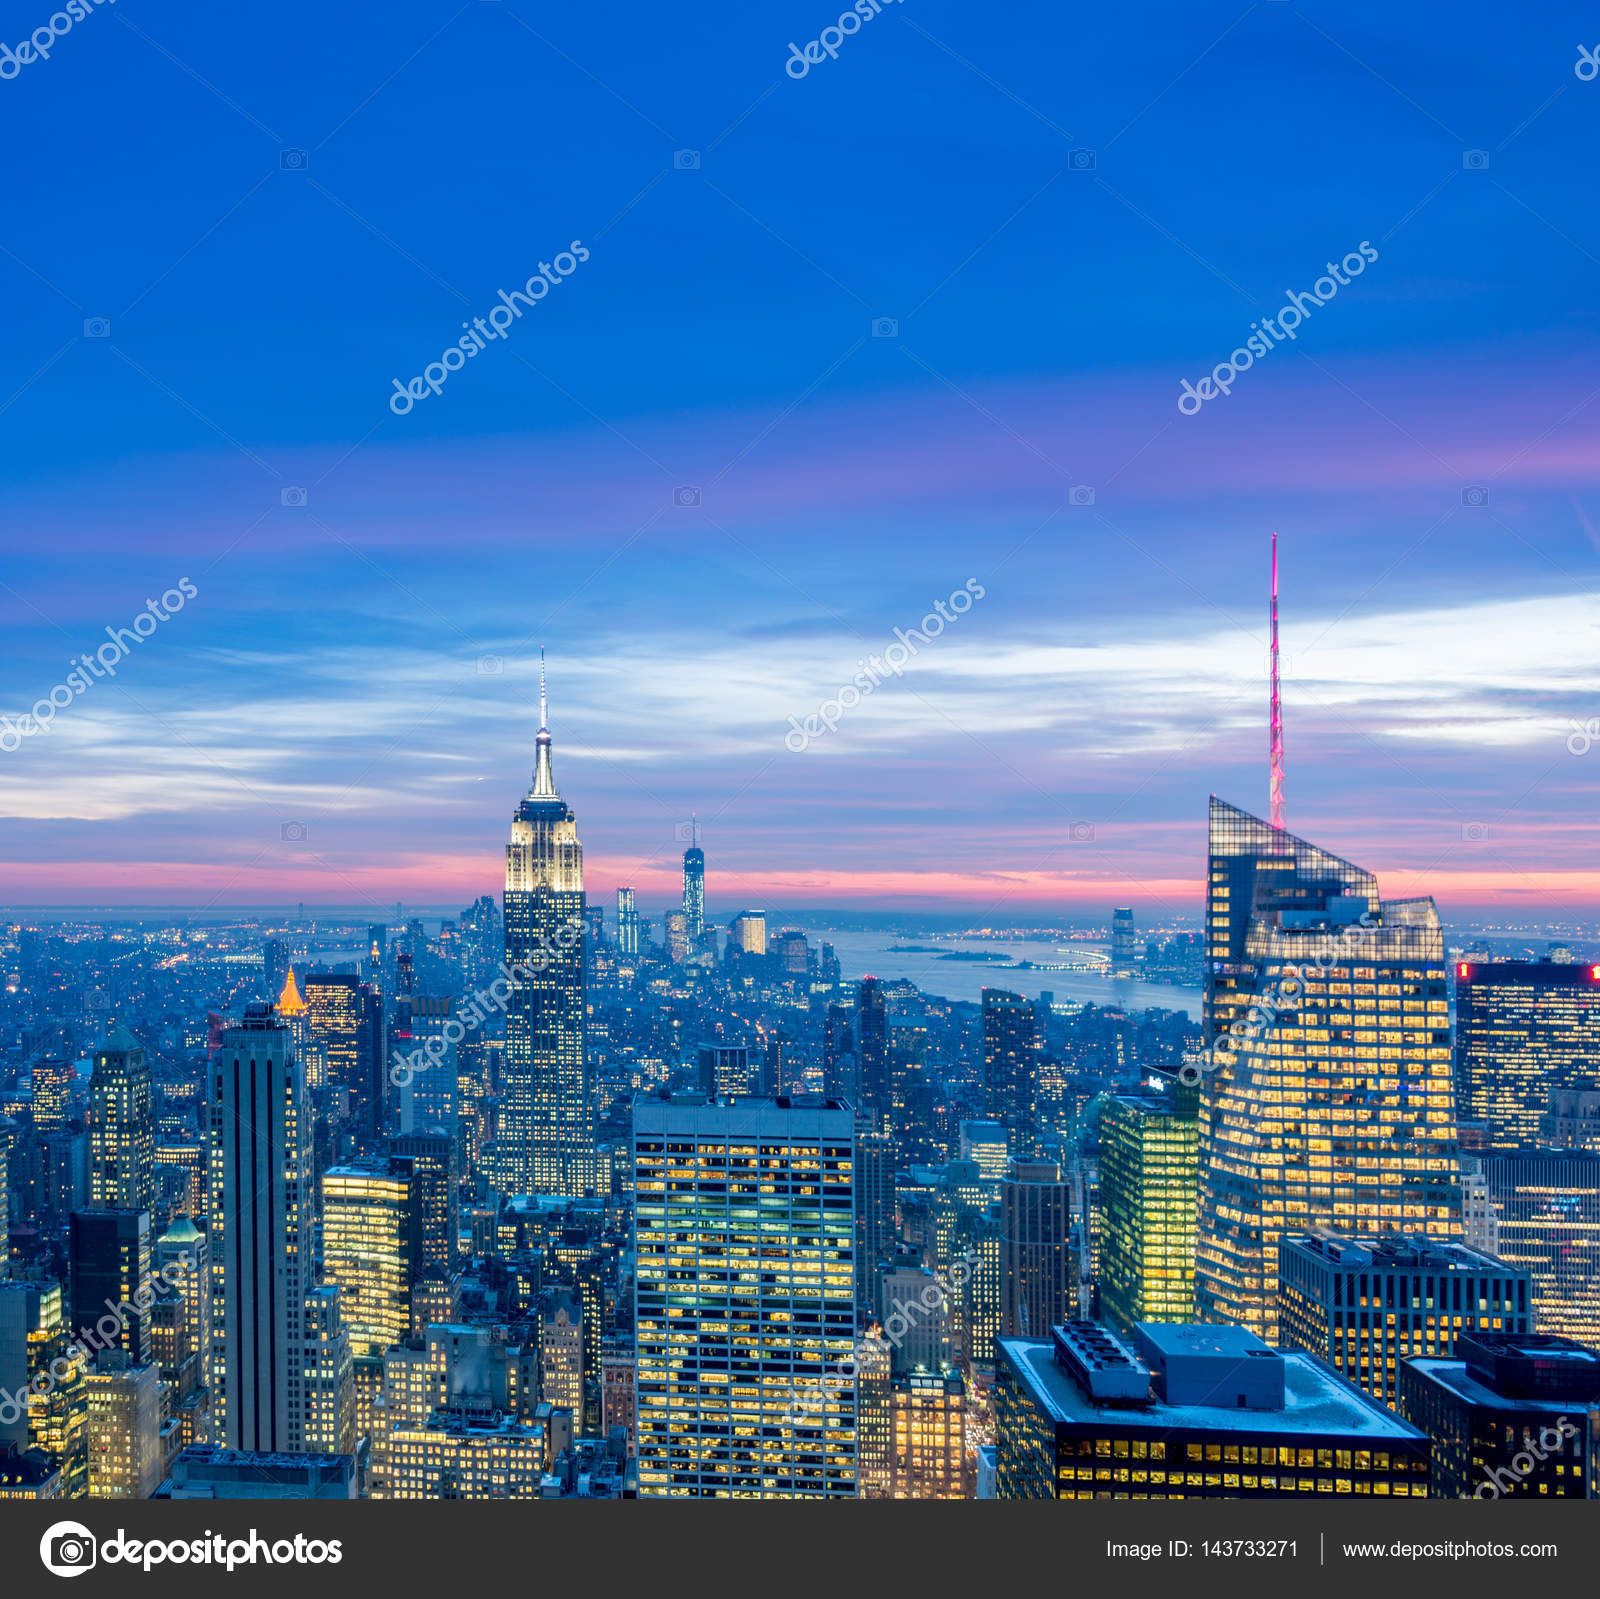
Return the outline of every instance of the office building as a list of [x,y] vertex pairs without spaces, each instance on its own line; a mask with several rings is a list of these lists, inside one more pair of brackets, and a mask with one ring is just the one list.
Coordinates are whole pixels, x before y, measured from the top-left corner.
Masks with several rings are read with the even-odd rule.
[[548,1291],[543,1302],[539,1324],[541,1384],[540,1396],[544,1401],[569,1410],[579,1419],[583,1415],[585,1366],[582,1311],[577,1297],[569,1288],[557,1287]]
[[639,919],[635,896],[635,890],[631,887],[619,887],[617,892],[618,912],[618,948],[621,955],[632,958],[640,955]]
[[141,1045],[124,1027],[117,1026],[95,1046],[89,1094],[89,1205],[91,1209],[150,1211],[154,1201],[154,1118],[152,1077]]
[[705,931],[705,860],[704,853],[696,843],[684,852],[682,878],[682,908],[685,924],[685,933],[691,950],[698,948]]
[[151,1226],[148,1210],[108,1209],[73,1213],[69,1241],[69,1285],[72,1335],[90,1351],[114,1348],[122,1350],[136,1366],[149,1358],[149,1306],[153,1295]]
[[767,932],[765,912],[760,910],[747,910],[734,918],[730,925],[730,943],[742,954],[763,958],[767,952]]
[[1596,1428],[1600,1413],[1600,1355],[1593,1349],[1559,1336],[1528,1335],[1461,1335],[1455,1358],[1418,1358],[1403,1363],[1400,1374],[1400,1411],[1431,1437],[1433,1456],[1433,1495],[1437,1498],[1594,1498],[1600,1495]]
[[340,1309],[354,1358],[376,1357],[409,1334],[412,1285],[419,1271],[417,1198],[410,1161],[392,1157],[379,1157],[327,1170],[322,1181],[322,1279],[340,1290]]
[[[370,1427],[370,1402],[363,1416],[350,1331],[344,1324],[341,1289],[330,1282],[312,1289],[306,1296],[304,1320],[304,1355],[301,1367],[304,1394],[300,1450],[312,1454],[348,1454],[355,1450],[358,1437],[367,1435]],[[376,1363],[378,1381],[381,1377],[381,1364]]]
[[298,1060],[294,1034],[303,1029],[305,1054],[316,1061],[322,1086],[341,1095],[347,1107],[348,1123],[358,1148],[370,1149],[384,1125],[387,1109],[381,997],[376,989],[352,974],[314,973],[306,975],[303,986],[304,1013],[278,1019],[285,1032],[285,1049]]
[[1190,1322],[1196,1317],[1194,1288],[1199,1134],[1198,1120],[1179,1095],[1113,1095],[1104,1102],[1101,1115],[1098,1198],[1100,1310],[1113,1329],[1129,1335],[1138,1322]]
[[597,1190],[593,1096],[585,1050],[583,854],[573,813],[556,788],[541,664],[541,711],[532,784],[514,815],[506,855],[504,918],[509,990],[506,1007],[505,1078],[497,1144],[497,1185],[502,1193],[580,1196]]
[[1133,912],[1130,907],[1120,907],[1113,910],[1111,949],[1111,975],[1115,978],[1132,978],[1136,971],[1135,927]]
[[435,1130],[399,1134],[384,1141],[383,1149],[392,1162],[400,1162],[409,1168],[414,1233],[412,1279],[413,1289],[424,1272],[435,1272],[447,1279],[456,1272],[460,1256],[459,1175],[458,1141],[446,1133]]
[[891,1378],[889,1498],[918,1500],[939,1499],[973,1498],[972,1474],[967,1454],[967,1405],[965,1380],[954,1367],[947,1365],[936,1370],[914,1369]]
[[1448,1240],[1463,1234],[1446,975],[1441,925],[1431,898],[1382,902],[1374,875],[1213,797],[1210,810],[1209,955],[1202,1022],[1209,1051],[1200,1076],[1199,1214],[1195,1277],[1197,1314],[1205,1321],[1238,1322],[1272,1342],[1277,1336],[1277,1251],[1283,1237],[1326,1227],[1357,1236],[1391,1227]]
[[87,1367],[88,1449],[88,1495],[95,1499],[150,1499],[162,1479],[160,1377],[154,1363],[131,1361],[121,1349],[101,1351]]
[[1530,1273],[1454,1241],[1440,1242],[1395,1234],[1353,1239],[1325,1232],[1313,1236],[1285,1239],[1279,1250],[1279,1327],[1285,1347],[1309,1351],[1383,1404],[1397,1408],[1400,1365],[1417,1357],[1453,1358],[1458,1338],[1469,1335],[1495,1338],[1525,1334],[1530,1330]]
[[160,1485],[156,1498],[176,1500],[226,1500],[252,1501],[353,1500],[358,1497],[359,1475],[354,1455],[305,1453],[285,1454],[230,1450],[215,1446],[198,1446],[184,1449],[173,1462],[171,1476]]
[[545,1476],[555,1464],[560,1452],[552,1439],[571,1437],[571,1418],[565,1411],[544,1414],[533,1419],[439,1411],[423,1422],[407,1422],[391,1431],[385,1498],[401,1500],[460,1500],[540,1499]]
[[0,1501],[15,1500],[43,1501],[62,1499],[63,1482],[61,1469],[45,1451],[24,1449],[13,1443],[0,1441]]
[[1543,1140],[1541,1125],[1555,1090],[1600,1090],[1600,966],[1528,961],[1487,962],[1469,961],[1457,964],[1455,1064],[1458,1107],[1461,1118],[1486,1125],[1489,1146],[1496,1151],[1537,1147]]
[[752,1079],[749,1047],[743,1044],[702,1043],[697,1049],[697,1078],[699,1091],[709,1097],[747,1095],[756,1091],[756,1085]]
[[1077,1317],[1077,1265],[1072,1245],[1071,1187],[1055,1162],[1017,1162],[1000,1184],[1000,1255],[1001,1298],[1000,1333],[1007,1337],[1042,1337],[1048,1329]]
[[1530,1272],[1534,1332],[1567,1337],[1600,1348],[1600,1153],[1588,1151],[1538,1150],[1481,1157],[1496,1218],[1497,1252],[1504,1263]]
[[1014,1159],[1031,1159],[1035,1149],[1034,1084],[1037,1067],[1037,1021],[1033,1007],[1023,996],[1001,989],[983,988],[982,993],[983,1070],[984,1103],[989,1119],[1005,1127],[1009,1152]]
[[998,1196],[999,1187],[1012,1165],[1008,1130],[1001,1122],[987,1120],[960,1122],[959,1156],[962,1161],[973,1163],[977,1168],[980,1179]]
[[41,1136],[63,1133],[71,1119],[77,1079],[72,1062],[61,1057],[45,1057],[34,1064],[31,1071],[33,1124],[35,1132]]
[[894,1256],[896,1239],[896,1202],[894,1142],[886,1134],[858,1131],[856,1142],[855,1184],[856,1294],[858,1318],[870,1317],[875,1307],[877,1267]]
[[1001,1340],[996,1379],[996,1496],[1003,1499],[1428,1497],[1429,1441],[1426,1435],[1302,1352],[1273,1351],[1247,1329],[1225,1325],[1140,1323],[1130,1344],[1094,1323],[1079,1321],[1052,1330],[1047,1340]]
[[855,1023],[857,1111],[860,1121],[871,1131],[894,1134],[889,1067],[889,1033],[887,1005],[881,983],[875,977],[867,976],[858,985]]
[[727,1104],[644,1101],[635,1106],[633,1135],[637,1256],[635,1311],[640,1497],[855,1497],[854,1272],[854,1116],[846,1104],[747,1099]]
[[402,1134],[439,1130],[453,1134],[458,1123],[458,1062],[457,1037],[463,1025],[456,1020],[454,997],[415,994],[402,1002],[408,1015],[408,1037],[396,1044],[411,1068],[411,1078],[399,1088],[398,1126]]
[[307,1395],[304,1361],[306,1299],[311,1286],[312,1202],[311,1120],[301,1065],[291,1048],[289,1034],[267,1005],[250,1005],[239,1023],[225,1030],[211,1067],[212,1210],[209,1230],[214,1310],[212,1408],[216,1437],[229,1448],[274,1453],[304,1448]]

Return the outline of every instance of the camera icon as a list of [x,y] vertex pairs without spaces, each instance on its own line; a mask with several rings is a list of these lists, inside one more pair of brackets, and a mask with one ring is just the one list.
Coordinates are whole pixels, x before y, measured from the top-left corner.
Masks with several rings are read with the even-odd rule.
[[490,654],[486,654],[478,657],[477,668],[478,674],[484,676],[495,676],[502,675],[504,670],[503,658]]
[[683,171],[699,170],[701,165],[701,153],[697,150],[690,150],[686,149],[675,151],[673,160],[675,169]]
[[899,327],[898,320],[894,318],[881,317],[873,319],[871,326],[871,333],[873,338],[898,338]]
[[674,505],[681,508],[698,507],[701,503],[701,491],[698,487],[688,486],[678,487],[674,492],[673,501]]
[[305,841],[307,837],[307,828],[305,824],[300,822],[283,822],[280,827],[280,840],[291,842]]
[[1471,149],[1463,152],[1462,163],[1464,170],[1487,170],[1490,165],[1490,152],[1479,149]]
[[109,1009],[110,1001],[108,992],[102,987],[91,987],[85,991],[84,1006],[87,1011],[105,1011]]
[[1068,503],[1075,506],[1088,506],[1096,503],[1096,495],[1093,486],[1078,485],[1070,488],[1068,492]]
[[61,1522],[53,1525],[44,1533],[39,1546],[41,1559],[46,1568],[58,1576],[71,1577],[93,1568],[97,1559],[97,1545],[94,1535],[86,1528],[76,1522]]
[[281,505],[285,507],[306,507],[308,497],[306,489],[302,487],[290,486],[282,489],[280,495]]
[[111,331],[110,320],[102,317],[92,317],[86,319],[83,324],[84,338],[109,338]]
[[1594,743],[1600,740],[1600,718],[1590,718],[1584,724],[1569,718],[1569,725],[1573,730],[1565,743],[1569,753],[1576,756],[1586,755]]
[[1487,506],[1490,500],[1490,490],[1484,486],[1467,486],[1461,490],[1461,504],[1466,507],[1482,507]]
[[302,171],[307,169],[309,161],[308,153],[303,149],[289,148],[280,151],[280,169],[287,171]]
[[1470,822],[1462,825],[1461,834],[1463,842],[1478,842],[1487,840],[1489,833],[1488,825],[1481,822]]
[[1069,166],[1075,170],[1093,170],[1096,166],[1096,151],[1086,148],[1079,148],[1071,151],[1069,155]]
[[691,845],[695,844],[696,824],[692,821],[676,823],[674,829],[674,837],[676,842]]
[[1077,842],[1094,840],[1096,833],[1094,824],[1082,821],[1077,821],[1070,824],[1068,830],[1069,840]]

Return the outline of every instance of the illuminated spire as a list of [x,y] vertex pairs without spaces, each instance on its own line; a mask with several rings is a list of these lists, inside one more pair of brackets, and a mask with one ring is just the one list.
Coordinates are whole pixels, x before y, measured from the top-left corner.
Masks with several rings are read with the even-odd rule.
[[554,781],[551,756],[551,737],[548,727],[548,706],[544,649],[541,645],[540,660],[540,724],[536,739],[536,762],[530,795],[536,798],[559,798]]
[[282,990],[277,1002],[277,1011],[280,1016],[297,1016],[304,1013],[306,1006],[298,990],[292,966],[290,967]]
[[1271,546],[1270,661],[1269,746],[1269,819],[1273,828],[1286,829],[1286,809],[1284,785],[1284,764],[1279,647],[1277,532],[1273,532]]

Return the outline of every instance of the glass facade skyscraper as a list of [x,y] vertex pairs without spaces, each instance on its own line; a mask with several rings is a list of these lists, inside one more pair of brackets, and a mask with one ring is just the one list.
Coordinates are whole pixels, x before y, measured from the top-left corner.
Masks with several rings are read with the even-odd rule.
[[1600,966],[1542,962],[1462,962],[1456,968],[1456,1088],[1461,1119],[1485,1125],[1489,1147],[1498,1150],[1526,1148],[1542,1143],[1541,1126],[1554,1090],[1600,1090]]
[[90,1092],[89,1157],[89,1205],[95,1209],[151,1210],[154,1200],[154,1121],[152,1076],[142,1047],[128,1030],[118,1025],[95,1046]]
[[1398,1229],[1446,1239],[1463,1236],[1451,1041],[1442,930],[1432,898],[1381,902],[1375,876],[1212,796],[1210,810],[1208,949],[1204,1017],[1208,1058],[1184,1071],[1201,1078],[1196,1302],[1201,1320],[1237,1322],[1274,1343],[1278,1319],[1278,1244],[1283,1237],[1325,1226],[1356,1235]]
[[[1196,1116],[1173,1096],[1130,1095],[1108,1098],[1101,1113],[1099,1282],[1101,1314],[1110,1325],[1129,1334],[1137,1322],[1188,1322],[1194,1320],[1194,1279],[1199,1130]],[[1046,1330],[1036,1327],[1022,1336],[1043,1337]]]

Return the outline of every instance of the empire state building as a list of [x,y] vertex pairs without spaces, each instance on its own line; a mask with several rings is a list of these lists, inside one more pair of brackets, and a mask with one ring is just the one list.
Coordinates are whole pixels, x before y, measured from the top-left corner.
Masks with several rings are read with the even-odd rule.
[[496,1184],[504,1194],[549,1194],[581,1197],[597,1186],[593,1105],[585,1053],[583,855],[573,813],[555,788],[542,654],[540,721],[532,786],[513,816],[506,856],[504,915],[507,972],[506,1087],[497,1139]]

